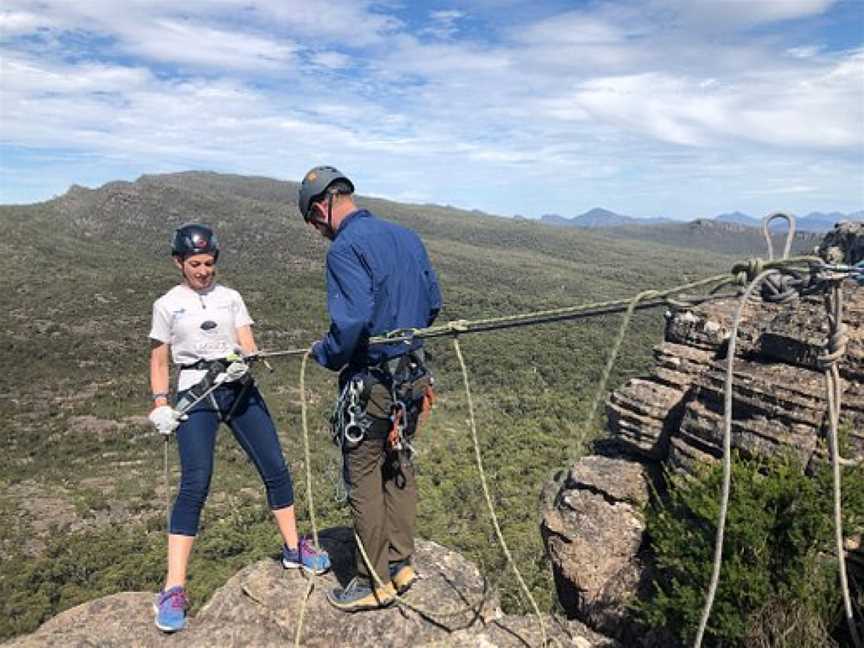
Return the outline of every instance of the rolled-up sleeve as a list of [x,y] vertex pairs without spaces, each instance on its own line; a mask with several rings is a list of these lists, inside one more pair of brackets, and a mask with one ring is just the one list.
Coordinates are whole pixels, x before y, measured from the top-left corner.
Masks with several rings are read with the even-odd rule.
[[373,290],[373,279],[354,250],[350,248],[335,250],[331,248],[327,256],[326,269],[327,294],[328,308],[331,320],[330,329],[324,338],[313,347],[313,354],[317,362],[323,366],[336,371],[349,361],[357,348],[367,338],[374,307]]

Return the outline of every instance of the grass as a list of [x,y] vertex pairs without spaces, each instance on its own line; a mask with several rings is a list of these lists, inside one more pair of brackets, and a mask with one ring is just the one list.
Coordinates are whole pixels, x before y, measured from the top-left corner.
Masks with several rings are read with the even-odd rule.
[[[0,580],[4,612],[0,639],[31,630],[48,617],[77,603],[116,591],[158,588],[164,567],[164,496],[161,441],[148,429],[147,338],[152,301],[178,280],[166,253],[169,230],[185,220],[213,223],[226,247],[219,268],[221,282],[241,291],[256,322],[256,337],[261,348],[297,348],[319,337],[327,325],[323,285],[324,242],[299,222],[290,185],[260,179],[182,174],[74,194],[39,206],[0,208],[0,305],[8,315],[0,387],[1,441],[7,450],[0,457],[0,543],[6,568]],[[581,447],[578,440],[595,431],[585,420],[620,317],[610,317],[468,336],[462,340],[473,392],[483,454],[503,532],[542,610],[554,609],[554,588],[540,539],[538,497],[543,483]],[[729,269],[735,259],[729,256],[555,228],[434,207],[367,201],[377,213],[415,228],[424,239],[439,274],[446,304],[441,321],[488,316],[631,296],[646,288],[664,288]],[[459,551],[499,578],[505,610],[524,613],[529,609],[508,573],[479,494],[461,378],[451,344],[443,339],[428,343],[441,397],[429,424],[420,432],[418,534]],[[241,566],[276,552],[279,544],[257,475],[227,430],[221,430],[214,479],[190,569],[192,598],[197,606]],[[349,523],[349,512],[333,500],[333,477],[338,459],[325,428],[335,389],[335,375],[310,365],[309,376],[313,487],[320,527]],[[257,369],[261,388],[275,419],[295,481],[302,530],[307,531],[297,360],[276,360],[273,373]],[[649,367],[651,347],[662,338],[662,312],[638,312],[610,380],[610,388]],[[50,495],[59,514],[53,531],[33,523],[40,512],[20,517],[34,494]],[[48,569],[48,561],[82,564],[81,573]],[[172,454],[171,482],[177,484],[176,455]]]

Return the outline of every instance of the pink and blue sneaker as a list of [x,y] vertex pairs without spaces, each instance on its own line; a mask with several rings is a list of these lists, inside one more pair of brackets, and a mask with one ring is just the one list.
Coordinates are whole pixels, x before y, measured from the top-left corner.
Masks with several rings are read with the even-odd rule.
[[180,586],[175,586],[156,595],[154,603],[155,623],[156,627],[167,634],[182,630],[186,624],[186,612],[188,601],[184,588]]
[[282,552],[282,566],[286,569],[292,569],[301,568],[306,572],[318,575],[325,573],[330,569],[331,563],[327,552],[316,548],[305,538],[300,538],[299,545],[296,549],[291,549],[287,545],[283,545]]

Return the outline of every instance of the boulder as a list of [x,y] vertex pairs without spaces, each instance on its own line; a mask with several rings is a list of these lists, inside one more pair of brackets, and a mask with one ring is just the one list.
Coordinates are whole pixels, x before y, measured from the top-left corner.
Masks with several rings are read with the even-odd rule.
[[626,641],[639,632],[632,623],[627,604],[645,584],[639,552],[641,547],[644,527],[641,510],[649,499],[649,470],[641,463],[622,457],[592,455],[580,459],[568,472],[559,484],[549,483],[542,497],[542,519],[541,532],[552,564],[559,600],[569,616],[576,617],[596,630]]
[[845,221],[836,224],[833,230],[826,235],[816,251],[818,255],[830,263],[854,264],[864,259],[864,221]]
[[[497,598],[472,562],[434,542],[418,539],[415,563],[421,578],[403,598],[423,612],[419,613],[402,606],[354,614],[338,611],[326,602],[325,592],[350,580],[354,549],[353,532],[345,527],[321,531],[320,544],[329,551],[335,568],[328,574],[315,578],[304,612],[301,645],[327,647],[368,645],[385,646],[521,646],[538,644],[539,631],[536,618],[503,615]],[[179,634],[165,635],[153,626],[152,592],[124,592],[94,600],[61,613],[29,635],[16,638],[3,645],[13,648],[53,646],[184,646],[208,648],[215,646],[293,646],[302,604],[311,581],[297,570],[285,571],[277,560],[263,560],[241,570],[216,592]],[[615,646],[614,642],[574,622],[562,622],[546,617],[547,634],[565,645]]]

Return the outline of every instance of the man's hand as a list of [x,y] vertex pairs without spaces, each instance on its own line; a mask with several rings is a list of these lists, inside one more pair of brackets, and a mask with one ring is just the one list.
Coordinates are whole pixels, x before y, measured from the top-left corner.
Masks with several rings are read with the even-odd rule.
[[148,418],[159,433],[167,436],[176,430],[182,420],[186,420],[187,416],[175,410],[166,404],[155,408],[150,413]]

